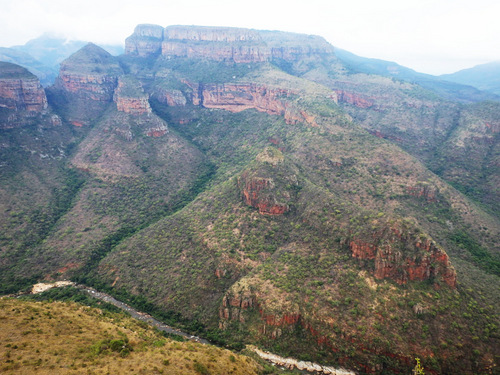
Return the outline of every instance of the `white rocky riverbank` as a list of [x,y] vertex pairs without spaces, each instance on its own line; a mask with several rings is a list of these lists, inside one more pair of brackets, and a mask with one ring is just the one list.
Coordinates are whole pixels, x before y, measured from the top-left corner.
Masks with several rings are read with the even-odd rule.
[[75,285],[75,283],[70,281],[56,281],[58,282],[50,283],[40,283],[33,285],[31,292],[33,294],[37,294],[56,287],[62,287],[70,285]]
[[336,368],[328,366],[323,366],[315,363],[304,361],[299,361],[295,359],[291,358],[286,358],[267,352],[261,350],[253,346],[249,346],[249,348],[262,358],[278,366],[281,366],[290,369],[296,368],[302,371],[315,372],[323,374],[336,375],[356,375],[355,372],[340,368]]

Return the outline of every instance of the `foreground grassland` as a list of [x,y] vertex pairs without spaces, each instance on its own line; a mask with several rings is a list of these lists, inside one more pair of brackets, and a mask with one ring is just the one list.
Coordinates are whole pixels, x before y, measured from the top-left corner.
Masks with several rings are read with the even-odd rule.
[[217,347],[189,342],[178,342],[165,337],[145,324],[121,314],[112,313],[74,303],[50,302],[33,302],[2,298],[0,302],[0,373],[13,374],[189,374],[257,374],[263,372],[263,368],[252,359]]

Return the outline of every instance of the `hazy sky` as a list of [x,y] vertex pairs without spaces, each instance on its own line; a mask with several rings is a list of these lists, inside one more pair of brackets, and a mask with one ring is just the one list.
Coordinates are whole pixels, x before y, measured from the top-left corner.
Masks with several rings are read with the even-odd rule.
[[138,23],[151,23],[165,26],[177,24],[188,25],[228,26],[287,31],[321,35],[335,46],[359,55],[393,61],[421,72],[433,74],[449,73],[483,63],[500,59],[500,0],[490,0],[293,0],[211,0],[0,0],[0,46],[8,47],[18,44],[22,44],[47,32],[70,38],[101,43],[123,44]]

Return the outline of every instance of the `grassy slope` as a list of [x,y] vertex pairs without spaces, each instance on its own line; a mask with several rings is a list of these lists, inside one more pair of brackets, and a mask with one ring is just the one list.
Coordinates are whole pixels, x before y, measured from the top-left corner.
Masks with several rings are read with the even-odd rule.
[[0,319],[2,326],[0,333],[0,370],[5,374],[37,373],[42,374],[65,373],[90,373],[94,374],[121,373],[215,374],[257,374],[261,368],[250,358],[208,345],[186,342],[177,342],[166,338],[143,323],[128,317],[121,313],[111,313],[74,303],[48,302],[30,302],[2,298],[0,302]]

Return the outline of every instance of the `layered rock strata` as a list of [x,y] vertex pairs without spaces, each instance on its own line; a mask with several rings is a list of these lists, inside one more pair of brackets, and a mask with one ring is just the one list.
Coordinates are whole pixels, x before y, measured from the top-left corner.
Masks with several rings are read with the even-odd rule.
[[148,95],[145,94],[139,82],[135,79],[131,77],[124,77],[119,77],[117,87],[114,94],[114,100],[117,106],[118,111],[136,115],[147,114],[151,114],[151,108],[148,99]]
[[422,235],[417,236],[399,228],[393,227],[386,231],[373,233],[370,239],[353,238],[349,243],[353,257],[362,260],[374,260],[374,267],[372,271],[375,278],[380,279],[390,279],[400,284],[405,284],[409,281],[420,281],[431,280],[443,282],[453,289],[457,283],[455,270],[451,265],[449,258],[445,251],[427,237]]
[[315,117],[302,110],[297,109],[290,100],[299,93],[292,90],[266,86],[261,84],[251,83],[226,83],[224,84],[198,84],[200,85],[189,84],[193,90],[192,101],[194,105],[198,105],[208,108],[222,109],[232,112],[238,112],[249,109],[254,109],[258,111],[273,115],[283,116],[288,125],[302,122],[316,127]]
[[23,122],[22,118],[36,116],[44,112],[48,107],[46,95],[37,77],[24,68],[14,64],[4,62],[0,62],[0,115],[1,117],[0,128],[6,128],[20,126]]
[[359,108],[363,108],[364,109],[369,108],[374,106],[375,102],[373,98],[368,97],[364,95],[349,91],[343,90],[334,90],[337,95],[338,101],[339,103],[343,103],[353,105]]
[[116,59],[103,49],[90,43],[84,47],[62,63],[58,79],[56,81],[56,86],[65,92],[79,98],[108,103],[113,100],[114,91],[117,86],[118,78],[123,73]]
[[240,28],[220,27],[182,26],[169,26],[164,29],[157,25],[138,25],[134,32],[126,41],[125,53],[130,56],[153,57],[160,54],[166,58],[179,57],[202,59],[240,63],[259,63],[279,59],[289,61],[295,61],[308,56],[318,56],[333,55],[333,47],[321,37],[281,32],[262,31]]
[[164,29],[164,39],[162,43],[162,55],[166,57],[180,57],[206,59],[217,61],[229,61],[239,63],[247,63],[264,62],[270,60],[270,52],[260,36],[255,30],[237,28],[221,27],[204,27],[194,26],[190,27],[180,26],[170,26]]
[[325,39],[319,36],[300,34],[278,31],[259,31],[259,34],[270,50],[271,59],[286,60],[284,61],[294,62],[307,57],[314,56],[334,56],[334,49],[332,45],[328,43]]

